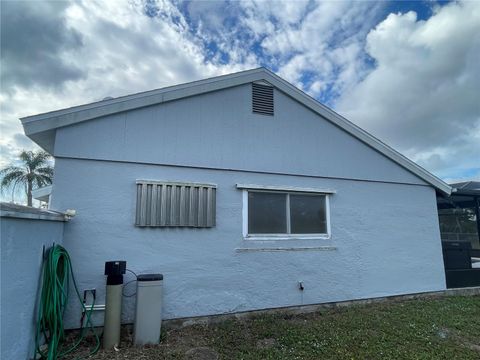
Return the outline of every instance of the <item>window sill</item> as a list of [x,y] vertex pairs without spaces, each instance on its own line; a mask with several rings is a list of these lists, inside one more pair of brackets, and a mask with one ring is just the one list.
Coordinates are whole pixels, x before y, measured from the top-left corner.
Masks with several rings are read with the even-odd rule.
[[263,235],[265,236],[253,235],[244,237],[244,240],[249,241],[273,241],[296,240],[327,240],[331,239],[331,235],[324,235],[320,234],[318,235]]
[[337,248],[332,246],[318,246],[316,247],[284,247],[262,248],[237,248],[234,250],[238,253],[255,252],[281,252],[304,251],[333,251],[337,250]]

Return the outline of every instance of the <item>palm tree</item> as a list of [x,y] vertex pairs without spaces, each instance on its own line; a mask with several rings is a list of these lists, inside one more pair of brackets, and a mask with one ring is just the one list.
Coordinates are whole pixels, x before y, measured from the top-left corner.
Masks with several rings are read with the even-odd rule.
[[27,197],[27,202],[28,206],[32,206],[32,191],[34,187],[38,188],[52,183],[53,175],[53,167],[49,165],[48,160],[50,159],[50,155],[44,151],[27,151],[23,150],[19,155],[19,159],[23,162],[23,166],[10,165],[0,171],[0,175],[3,177],[0,186],[2,191],[6,188],[13,187],[13,192],[15,191],[15,187],[19,184],[24,186]]

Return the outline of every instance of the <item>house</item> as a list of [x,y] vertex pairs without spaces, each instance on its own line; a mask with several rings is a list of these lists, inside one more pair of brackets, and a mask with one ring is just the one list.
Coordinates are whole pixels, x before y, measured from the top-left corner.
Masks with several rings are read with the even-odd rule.
[[52,188],[51,184],[43,187],[32,190],[32,197],[37,200],[43,205],[41,206],[47,206],[48,204]]
[[[77,215],[65,226],[64,245],[70,253],[80,289],[97,288],[98,304],[104,295],[104,261],[126,259],[128,268],[138,273],[159,272],[164,274],[164,318],[178,318],[441,290],[446,287],[437,210],[436,195],[451,193],[449,186],[405,157],[268,70],[261,68],[21,118],[26,135],[55,157],[55,175],[50,197],[50,208],[60,211],[73,208]],[[73,305],[67,312],[69,327],[78,326],[81,311]],[[132,321],[134,298],[124,298],[124,321]]]

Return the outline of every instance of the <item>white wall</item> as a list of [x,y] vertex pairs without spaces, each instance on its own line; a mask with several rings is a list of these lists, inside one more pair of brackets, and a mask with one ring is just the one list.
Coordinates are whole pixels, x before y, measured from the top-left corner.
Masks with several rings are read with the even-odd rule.
[[[266,308],[440,290],[445,289],[445,284],[434,189],[428,186],[267,174],[237,171],[212,170],[87,160],[57,159],[52,207],[56,209],[76,209],[78,214],[65,227],[65,245],[70,253],[81,289],[96,287],[99,293],[99,303],[103,302],[105,281],[103,271],[105,261],[122,259],[127,261],[128,267],[138,273],[159,272],[165,275],[164,287],[165,291],[164,314],[166,318],[173,318]],[[331,240],[318,240],[251,242],[242,239],[242,192],[234,187],[236,183],[328,188],[338,191],[330,198],[332,235]],[[138,228],[134,226],[136,192],[135,179],[153,179],[217,183],[217,226],[211,229],[165,228]],[[334,251],[303,251],[238,253],[235,248],[243,247],[314,246],[333,245]],[[132,321],[134,298],[125,300],[124,321]],[[69,326],[78,326],[79,308],[71,308],[68,314]],[[304,281],[305,289],[303,293],[296,288],[299,280]],[[104,319],[99,314],[95,319],[100,322]]]

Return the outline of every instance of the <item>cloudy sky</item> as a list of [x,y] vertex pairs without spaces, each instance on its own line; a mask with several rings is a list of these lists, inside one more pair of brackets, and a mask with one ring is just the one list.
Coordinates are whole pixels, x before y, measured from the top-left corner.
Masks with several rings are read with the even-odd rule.
[[36,148],[24,135],[18,118],[24,116],[94,101],[110,96],[114,97],[260,66],[265,66],[368,131],[446,181],[480,179],[480,2],[426,2],[307,1],[275,2],[253,1],[233,2],[195,1],[121,1],[53,2],[1,1],[1,110],[0,167],[10,162],[21,149]]

